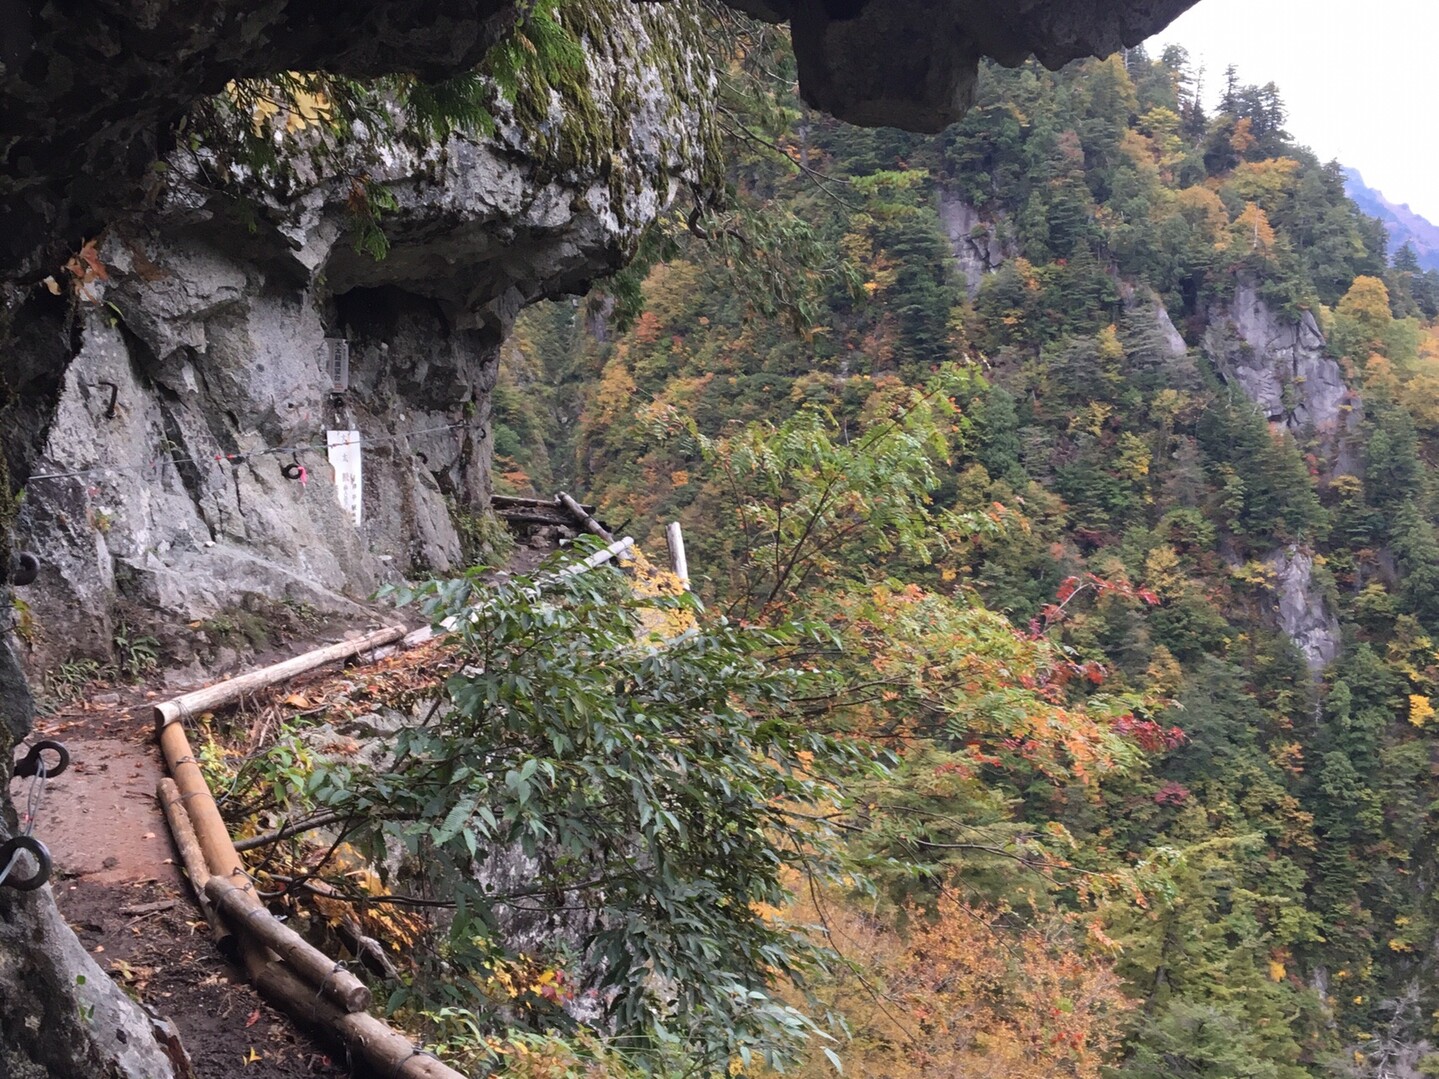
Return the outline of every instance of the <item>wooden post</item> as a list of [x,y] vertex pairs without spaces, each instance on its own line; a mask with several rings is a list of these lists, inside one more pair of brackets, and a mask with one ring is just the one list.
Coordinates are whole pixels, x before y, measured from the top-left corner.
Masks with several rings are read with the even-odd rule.
[[343,660],[400,639],[408,632],[403,626],[392,626],[305,653],[273,665],[248,672],[227,681],[217,683],[154,706],[153,715],[157,729],[161,729],[184,716],[198,713],[233,701],[243,696],[328,663]]
[[614,542],[615,537],[607,530],[571,496],[563,491],[556,496],[559,502],[586,530],[610,543]]
[[284,925],[263,907],[254,903],[251,895],[219,877],[211,877],[204,891],[216,909],[227,918],[237,933],[250,936],[254,942],[272,950],[312,986],[319,986],[322,993],[348,1012],[363,1011],[373,1002],[370,990],[355,977],[306,941],[295,931]]
[[669,549],[673,571],[680,581],[684,589],[688,591],[690,586],[686,554],[680,523],[676,521],[669,523],[666,527],[666,537]]

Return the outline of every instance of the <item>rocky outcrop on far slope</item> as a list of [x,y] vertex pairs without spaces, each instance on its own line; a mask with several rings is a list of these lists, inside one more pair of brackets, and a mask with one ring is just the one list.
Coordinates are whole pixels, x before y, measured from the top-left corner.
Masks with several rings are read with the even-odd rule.
[[1332,438],[1340,434],[1355,399],[1344,382],[1338,363],[1326,353],[1326,342],[1311,312],[1305,310],[1297,319],[1287,318],[1272,309],[1251,282],[1239,282],[1232,302],[1214,311],[1203,345],[1222,376],[1238,386],[1272,421],[1281,422],[1295,435]]
[[939,215],[954,254],[957,266],[964,279],[967,293],[971,299],[978,295],[984,276],[996,270],[1014,254],[1012,245],[1004,239],[998,223],[985,220],[976,208],[957,194],[941,189],[939,197]]
[[1311,672],[1320,672],[1338,657],[1341,644],[1341,627],[1314,578],[1315,560],[1313,555],[1292,545],[1275,551],[1264,560],[1274,575],[1275,616],[1280,629],[1291,639],[1303,656]]

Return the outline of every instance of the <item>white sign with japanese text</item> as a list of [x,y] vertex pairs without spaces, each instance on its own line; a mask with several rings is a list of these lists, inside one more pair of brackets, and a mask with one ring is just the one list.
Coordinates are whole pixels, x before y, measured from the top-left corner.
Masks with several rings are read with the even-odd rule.
[[360,432],[355,430],[332,430],[327,432],[328,459],[334,469],[338,501],[342,507],[351,514],[357,528],[362,522],[362,464]]

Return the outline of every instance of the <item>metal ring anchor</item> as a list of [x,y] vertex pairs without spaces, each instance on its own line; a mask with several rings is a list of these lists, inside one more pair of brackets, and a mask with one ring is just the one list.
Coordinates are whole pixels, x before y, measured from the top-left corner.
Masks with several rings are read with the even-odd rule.
[[0,846],[0,867],[14,868],[11,863],[20,851],[27,851],[33,856],[38,865],[36,872],[28,877],[17,877],[13,871],[4,876],[3,885],[19,891],[31,891],[39,888],[45,884],[50,874],[52,863],[48,850],[42,842],[32,836],[21,835],[13,837]]
[[291,462],[282,465],[280,470],[283,477],[288,480],[298,480],[303,488],[306,484],[308,479],[307,469],[298,460],[298,453],[294,451],[291,455]]
[[44,764],[46,778],[52,778],[64,772],[70,760],[68,751],[63,744],[52,740],[41,740],[32,745],[26,757],[14,765],[13,773],[14,777],[30,777],[38,774],[43,761],[42,754],[46,750],[54,751],[58,756],[58,763],[54,766]]

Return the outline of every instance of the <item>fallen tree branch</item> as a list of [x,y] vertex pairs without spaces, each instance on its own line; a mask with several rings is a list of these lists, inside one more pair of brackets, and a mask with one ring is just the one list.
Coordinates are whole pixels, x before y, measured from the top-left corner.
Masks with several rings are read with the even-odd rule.
[[238,852],[245,852],[275,843],[315,829],[346,820],[348,815],[344,813],[331,811],[318,814],[284,826],[278,829],[234,842],[234,849]]

